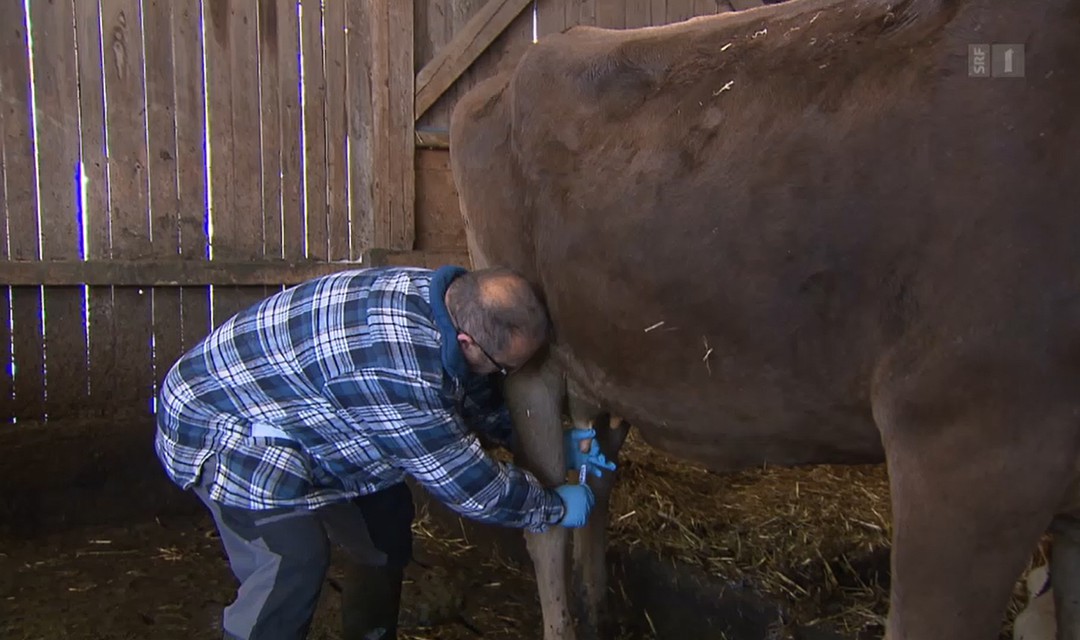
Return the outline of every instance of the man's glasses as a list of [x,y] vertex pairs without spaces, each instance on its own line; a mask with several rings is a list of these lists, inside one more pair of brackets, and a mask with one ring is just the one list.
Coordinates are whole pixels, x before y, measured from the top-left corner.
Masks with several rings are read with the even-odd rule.
[[505,365],[502,365],[485,350],[480,343],[470,336],[475,344],[496,369],[499,374],[504,377],[508,375],[511,368]]
[[512,368],[500,363],[488,353],[478,341],[470,334],[460,329],[460,327],[454,327],[457,333],[469,336],[473,343],[482,353],[496,369],[497,373],[504,377],[508,375]]

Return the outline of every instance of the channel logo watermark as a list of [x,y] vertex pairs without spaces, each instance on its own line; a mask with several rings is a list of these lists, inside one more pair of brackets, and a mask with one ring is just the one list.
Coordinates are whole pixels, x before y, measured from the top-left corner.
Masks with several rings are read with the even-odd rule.
[[968,77],[983,78],[1024,78],[1024,44],[969,44],[968,49]]

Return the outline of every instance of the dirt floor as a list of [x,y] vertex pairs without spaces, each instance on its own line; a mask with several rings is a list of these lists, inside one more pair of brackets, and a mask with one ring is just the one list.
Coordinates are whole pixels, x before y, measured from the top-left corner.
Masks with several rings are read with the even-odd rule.
[[[625,447],[611,513],[611,594],[619,624],[618,639],[653,637],[691,637],[754,640],[769,638],[880,639],[887,606],[889,517],[887,476],[883,467],[812,467],[800,469],[761,469],[722,476],[667,458],[632,436]],[[165,510],[158,515],[132,519],[120,524],[23,528],[0,527],[0,638],[15,640],[50,639],[216,638],[215,623],[236,589],[211,521],[202,511]],[[539,606],[529,564],[520,549],[509,548],[495,539],[521,542],[516,532],[484,530],[422,505],[415,524],[417,561],[408,571],[402,613],[403,639],[539,638]],[[73,500],[115,505],[95,496],[106,488],[130,485],[109,455],[90,456],[105,479],[89,481],[90,471],[81,470],[77,497],[41,499],[50,512]],[[323,592],[312,638],[338,638],[341,567],[336,561]],[[34,478],[48,477],[47,461],[70,465],[72,458],[57,454],[33,458]],[[32,459],[17,447],[7,447],[12,465]],[[34,513],[32,506],[17,503],[6,513]],[[0,482],[11,483],[14,476],[0,473]]]
[[[5,541],[0,556],[0,637],[15,640],[70,638],[103,639],[221,638],[215,627],[222,607],[232,599],[235,587],[211,520],[202,516],[137,523],[127,527],[104,527],[81,530],[33,541]],[[520,569],[465,542],[459,532],[426,530],[418,539],[417,562],[409,570],[403,596],[406,606],[402,616],[404,638],[462,640],[480,636],[467,625],[474,625],[488,639],[530,638],[529,627],[538,625],[538,607],[528,575]],[[339,637],[339,594],[335,587],[342,577],[339,563],[335,562],[323,593],[311,638],[328,640]],[[417,523],[421,529],[431,525],[424,518]]]

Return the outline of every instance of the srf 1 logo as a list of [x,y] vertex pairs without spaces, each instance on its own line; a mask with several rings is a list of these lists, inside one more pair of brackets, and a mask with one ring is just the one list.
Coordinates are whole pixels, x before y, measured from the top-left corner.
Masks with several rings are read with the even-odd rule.
[[985,78],[991,77],[998,78],[1015,78],[1024,77],[1024,44],[969,44],[968,49],[968,77]]

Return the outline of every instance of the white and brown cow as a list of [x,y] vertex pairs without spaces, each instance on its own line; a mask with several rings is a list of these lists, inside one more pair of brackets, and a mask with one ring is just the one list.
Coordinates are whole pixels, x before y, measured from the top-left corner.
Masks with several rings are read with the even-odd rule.
[[[549,482],[562,481],[559,414],[567,380],[579,419],[604,411],[624,416],[654,447],[725,472],[758,465],[888,462],[893,503],[892,589],[887,631],[890,640],[986,640],[996,637],[1011,589],[1041,534],[1056,522],[1054,589],[1062,638],[1080,639],[1077,529],[1072,520],[1080,450],[1080,0],[798,0],[656,28],[616,31],[579,27],[532,45],[514,68],[477,86],[459,101],[450,125],[452,162],[474,263],[512,266],[535,281],[546,297],[557,335],[549,353],[507,383],[527,463]],[[594,634],[604,581],[605,482],[589,529],[575,535],[575,565],[589,614],[575,631],[563,557],[569,537],[564,529],[531,538],[548,640]],[[968,45],[1014,43],[1011,77],[970,77]],[[610,454],[626,430],[602,430]],[[1003,70],[1003,59],[986,58],[987,70]]]

